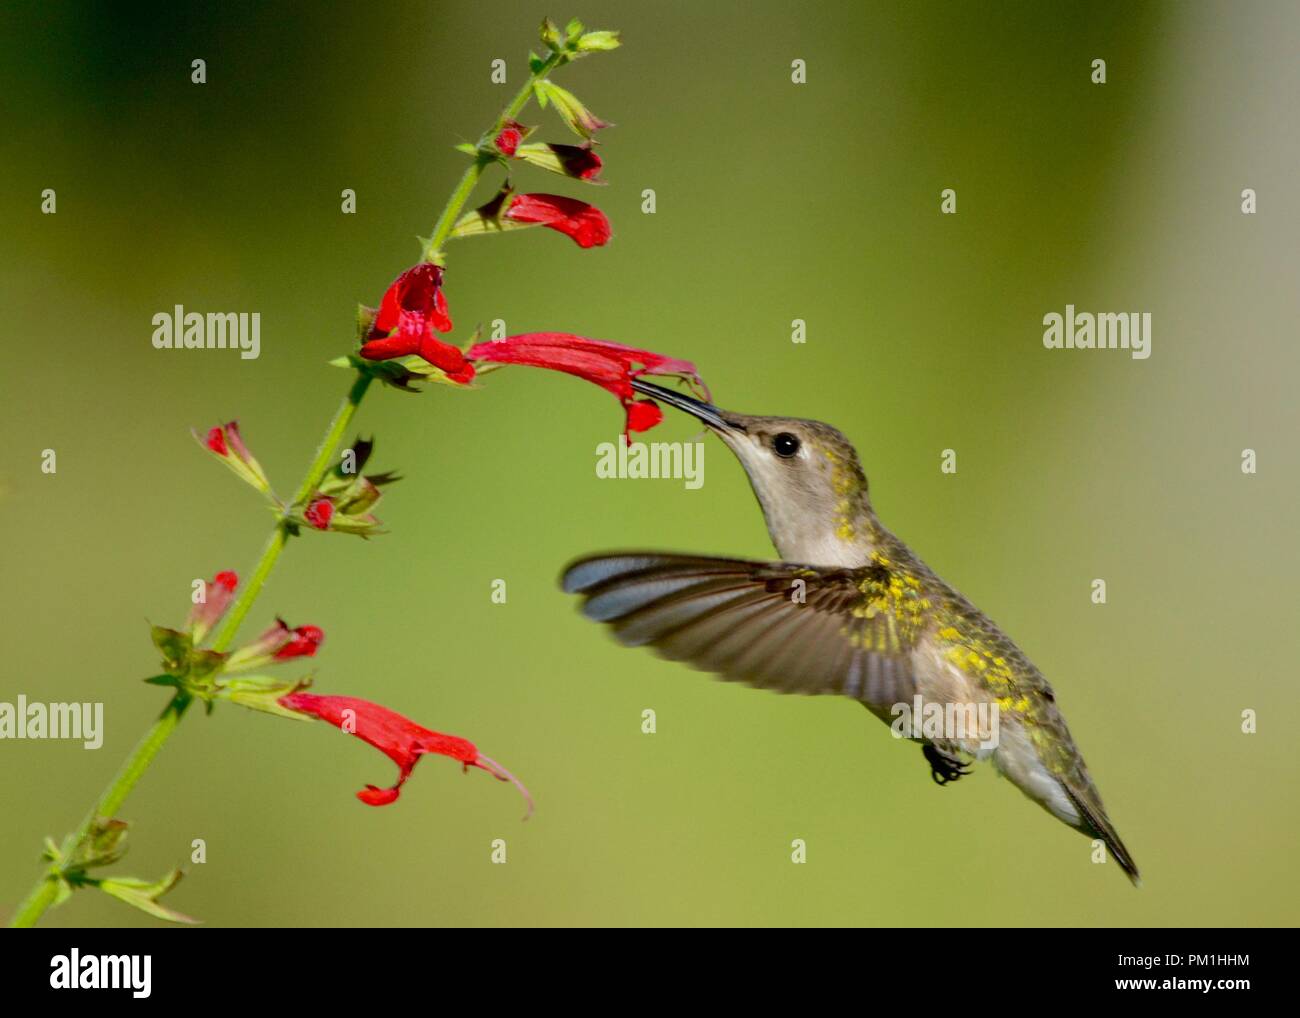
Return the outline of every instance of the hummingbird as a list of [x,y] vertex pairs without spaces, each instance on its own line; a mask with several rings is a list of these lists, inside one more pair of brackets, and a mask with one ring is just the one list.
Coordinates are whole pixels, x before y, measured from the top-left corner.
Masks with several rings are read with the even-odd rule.
[[570,563],[561,579],[562,590],[583,596],[582,613],[609,626],[622,645],[653,647],[660,655],[737,682],[784,693],[841,695],[857,701],[886,723],[896,727],[904,706],[995,714],[995,739],[986,725],[914,727],[899,733],[920,744],[933,779],[941,786],[961,779],[976,761],[991,759],[995,769],[1056,818],[1103,844],[1136,886],[1139,872],[1109,818],[1047,680],[1013,641],[983,613],[937,575],[877,518],[857,452],[841,432],[816,420],[739,414],[636,377],[633,389],[696,417],[732,451],[747,474],[780,562],[639,551],[593,555]]

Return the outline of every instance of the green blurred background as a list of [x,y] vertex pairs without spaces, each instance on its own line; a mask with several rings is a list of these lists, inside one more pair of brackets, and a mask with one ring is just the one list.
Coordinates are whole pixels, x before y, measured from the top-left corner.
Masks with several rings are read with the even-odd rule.
[[[294,486],[348,379],[325,362],[350,346],[353,313],[412,261],[463,164],[452,143],[474,138],[519,84],[543,14],[624,31],[625,47],[565,69],[558,80],[619,126],[601,135],[609,188],[589,189],[524,169],[525,189],[584,192],[611,216],[615,240],[589,252],[546,230],[453,244],[446,286],[460,341],[477,322],[580,332],[695,359],[725,408],[827,419],[858,443],[885,523],[1015,637],[1050,679],[1146,884],[1135,892],[1114,865],[1088,866],[1089,844],[983,768],[957,788],[936,788],[920,755],[845,700],[785,698],[721,683],[614,643],[555,588],[563,563],[590,550],[643,546],[765,557],[773,554],[742,471],[711,439],[702,490],[674,481],[597,481],[594,446],[616,436],[622,417],[607,393],[563,375],[510,368],[471,393],[374,391],[358,420],[378,440],[374,467],[404,472],[379,512],[392,533],[374,541],[310,534],[291,546],[249,621],[250,636],[276,613],[326,629],[315,690],[368,697],[476,742],[530,784],[539,810],[526,825],[512,790],[436,757],[421,764],[396,806],[369,810],[352,797],[365,782],[389,783],[393,765],[356,739],[235,709],[191,713],[122,812],[135,826],[124,872],[152,877],[208,846],[169,903],[214,925],[763,924],[1291,925],[1297,921],[1295,711],[1296,310],[1297,10],[1293,4],[590,3],[568,11],[532,3],[118,5],[8,4],[0,15],[5,339],[2,395],[3,657],[0,698],[105,702],[106,745],[93,753],[66,742],[0,742],[0,912],[7,912],[36,878],[41,837],[70,829],[163,704],[145,622],[180,623],[193,577],[250,568],[271,522],[253,494],[194,446],[187,429],[235,417],[280,490]],[[262,356],[153,350],[151,316],[173,306],[262,312]],[[1151,311],[1154,355],[1043,350],[1041,316],[1070,302],[1086,311]],[[46,921],[70,926],[153,922],[107,897],[83,892]],[[571,141],[553,115],[528,109],[544,140]],[[697,430],[675,416],[653,438],[690,439]],[[958,215],[939,215],[942,188],[957,189]],[[1090,604],[1092,578],[1108,580],[1109,604]],[[1259,214],[1240,213],[1242,188],[1258,190]],[[342,188],[357,190],[358,214],[339,214]],[[509,61],[506,87],[488,81],[496,57]],[[1258,711],[1259,734],[1239,733],[1244,708]],[[942,449],[958,451],[957,475],[940,474]],[[1258,475],[1239,470],[1244,447],[1258,450]],[[807,319],[807,344],[790,343],[791,319]],[[39,472],[43,448],[58,451],[57,475]],[[45,187],[57,189],[57,215],[39,214]],[[193,58],[207,60],[208,84],[190,84]],[[1108,61],[1108,84],[1090,83],[1093,58]],[[793,838],[807,840],[808,864],[790,863]],[[508,581],[508,604],[490,603],[493,579]],[[508,864],[490,863],[494,838],[507,839]],[[644,708],[658,712],[658,734],[640,734]],[[658,213],[641,214],[641,189],[656,190]],[[794,58],[807,61],[807,85],[789,81]]]

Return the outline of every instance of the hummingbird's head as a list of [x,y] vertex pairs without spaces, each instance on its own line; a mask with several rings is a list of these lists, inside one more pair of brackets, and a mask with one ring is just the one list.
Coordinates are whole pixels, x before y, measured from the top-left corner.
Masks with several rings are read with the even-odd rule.
[[632,381],[634,389],[695,416],[716,433],[741,462],[763,510],[771,537],[782,559],[816,565],[857,564],[864,552],[869,553],[875,525],[868,498],[868,484],[854,448],[836,428],[814,420],[733,413],[638,378]]

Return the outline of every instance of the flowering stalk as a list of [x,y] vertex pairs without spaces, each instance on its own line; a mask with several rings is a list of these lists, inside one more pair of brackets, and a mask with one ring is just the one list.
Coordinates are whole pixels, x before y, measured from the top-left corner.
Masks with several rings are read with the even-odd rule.
[[[529,79],[474,146],[459,146],[472,158],[423,247],[423,260],[397,277],[376,309],[360,309],[357,352],[330,363],[354,370],[350,386],[291,500],[281,502],[234,420],[211,429],[199,443],[269,501],[278,514],[275,525],[242,591],[233,571],[196,585],[195,604],[183,629],[153,626],[152,639],[162,658],[163,673],[144,681],[173,688],[170,702],[75,831],[58,844],[46,839],[47,869],[10,921],[12,926],[30,926],[79,887],[95,887],[158,918],[175,922],[194,921],[157,901],[181,879],[178,869],[156,881],[90,876],[89,869],[114,863],[123,855],[127,824],[115,816],[195,699],[211,710],[219,700],[293,720],[320,719],[373,745],[399,766],[398,783],[385,789],[368,785],[357,797],[369,806],[393,804],[419,758],[440,754],[517,786],[532,811],[532,800],[522,783],[468,740],[429,729],[381,705],[357,697],[303,693],[311,677],[285,682],[251,672],[315,654],[325,634],[315,625],[291,626],[279,619],[252,642],[232,652],[234,640],[291,538],[307,530],[343,532],[368,537],[381,531],[372,510],[395,473],[361,474],[374,442],[358,440],[336,464],[346,434],[374,379],[407,390],[419,381],[461,386],[502,365],[525,365],[563,372],[596,384],[617,397],[625,413],[625,433],[648,430],[663,416],[654,402],[635,399],[632,380],[644,373],[677,377],[706,392],[692,362],[641,349],[560,332],[531,333],[479,344],[477,334],[459,348],[437,337],[453,330],[444,290],[445,245],[450,239],[542,226],[568,236],[581,248],[602,247],[611,237],[608,219],[593,205],[560,194],[515,193],[508,178],[488,204],[463,213],[486,168],[518,162],[593,185],[603,164],[592,148],[594,131],[610,126],[590,112],[574,94],[550,81],[551,72],[569,62],[618,45],[617,33],[587,31],[575,20],[562,31],[547,19],[540,33],[550,55],[529,57]],[[534,96],[543,109],[550,105],[584,145],[521,144],[532,130],[515,119]]]
[[[49,866],[10,919],[13,927],[33,927],[48,909],[66,899],[75,886],[97,886],[161,918],[190,921],[158,905],[155,899],[179,880],[179,871],[155,885],[133,880],[97,880],[86,875],[86,867],[118,859],[126,825],[113,818],[177,726],[196,696],[179,683],[172,698],[78,827],[57,846],[47,839],[46,854]],[[353,419],[375,376],[368,365],[360,365],[291,501],[283,508],[246,585],[230,606],[206,653],[221,659],[257,599],[291,536],[299,531],[292,510],[305,505],[322,486]],[[506,125],[513,122],[534,95],[542,96],[539,86],[559,66],[588,52],[618,46],[616,33],[585,33],[580,25],[571,22],[567,39],[548,21],[543,23],[542,36],[551,51],[545,58],[532,57],[528,79],[480,140],[472,160],[445,205],[424,248],[424,261],[442,265],[444,247],[484,171],[497,160],[490,147]],[[260,467],[247,451],[234,422],[210,432],[205,444],[239,475],[269,494],[269,486]],[[486,758],[482,764],[462,750],[462,760],[490,770],[498,777],[509,775]],[[330,501],[326,527],[334,513]],[[470,747],[464,740],[442,737]]]

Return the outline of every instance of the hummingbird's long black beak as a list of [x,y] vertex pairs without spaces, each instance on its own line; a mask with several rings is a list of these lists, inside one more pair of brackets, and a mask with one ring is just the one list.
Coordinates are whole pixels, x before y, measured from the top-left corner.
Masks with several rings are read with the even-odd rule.
[[741,426],[726,419],[723,412],[714,406],[681,393],[634,377],[630,383],[635,390],[662,402],[691,414],[713,429],[720,431],[744,430]]

